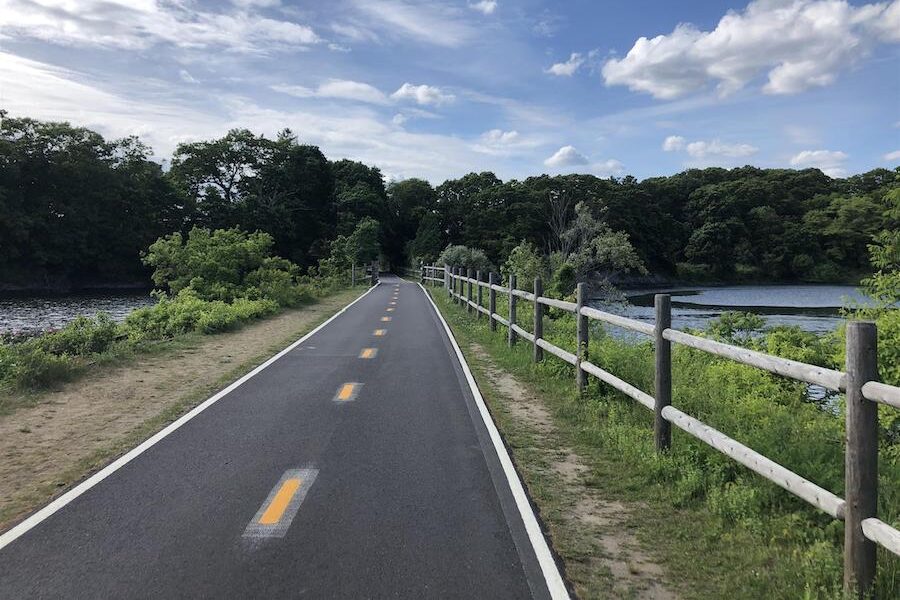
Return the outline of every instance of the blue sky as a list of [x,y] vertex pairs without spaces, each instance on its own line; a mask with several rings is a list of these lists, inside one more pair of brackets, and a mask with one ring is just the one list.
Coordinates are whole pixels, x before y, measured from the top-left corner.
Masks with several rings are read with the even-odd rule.
[[227,3],[181,0],[0,0],[0,105],[12,115],[71,121],[114,137],[138,134],[164,159],[178,143],[219,136],[235,126],[270,135],[287,126],[304,142],[319,145],[330,159],[351,158],[379,166],[389,178],[423,177],[435,183],[473,171],[492,170],[504,179],[547,173],[589,172],[599,175],[648,177],[669,174],[694,166],[818,167],[835,177],[900,163],[900,0],[872,3],[837,0],[758,0],[751,2],[612,0],[603,1],[477,0],[450,1],[342,0],[299,2],[288,0],[233,0]]

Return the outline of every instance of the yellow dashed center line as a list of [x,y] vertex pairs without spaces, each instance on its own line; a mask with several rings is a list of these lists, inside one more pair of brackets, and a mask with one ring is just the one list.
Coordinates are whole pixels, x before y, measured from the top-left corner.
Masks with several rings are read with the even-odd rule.
[[389,306],[386,310],[387,312],[391,312],[395,310],[394,308],[390,307]]
[[374,358],[377,353],[377,348],[365,348],[360,352],[359,358],[365,359],[369,359]]
[[349,400],[353,395],[355,385],[351,383],[345,383],[341,388],[338,394],[338,400]]
[[266,510],[260,518],[259,523],[263,525],[273,525],[279,522],[283,515],[291,500],[302,484],[302,479],[298,478],[292,478],[284,481],[281,487]]
[[387,322],[391,321],[391,317],[387,316],[380,317],[382,322]]
[[378,336],[384,336],[386,333],[386,329],[376,329],[373,333],[373,335]]

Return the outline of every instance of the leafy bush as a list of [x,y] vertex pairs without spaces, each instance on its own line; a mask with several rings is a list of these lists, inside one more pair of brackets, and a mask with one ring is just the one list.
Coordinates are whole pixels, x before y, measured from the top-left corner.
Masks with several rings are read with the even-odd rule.
[[64,381],[74,376],[78,369],[78,365],[70,355],[56,355],[46,351],[33,344],[27,344],[19,348],[12,349],[7,347],[0,353],[0,382],[7,386],[23,390],[28,390],[44,388],[56,382]]
[[104,352],[112,345],[118,334],[117,325],[106,313],[101,313],[94,319],[83,316],[79,316],[59,331],[46,334],[34,339],[33,343],[39,348],[51,354],[60,355],[66,354],[80,356]]
[[266,297],[265,292],[277,294],[289,303],[293,301],[288,288],[299,273],[299,268],[288,260],[270,256],[274,243],[270,235],[263,232],[247,233],[237,228],[213,230],[194,227],[190,232],[186,240],[177,232],[159,239],[151,245],[143,260],[146,265],[154,267],[153,281],[159,288],[172,294],[177,294],[186,289],[192,290],[198,298],[205,300],[219,300],[229,302],[238,297]]
[[474,270],[480,270],[484,272],[492,270],[493,267],[490,261],[482,250],[461,245],[448,245],[441,253],[437,260],[437,264],[442,265],[446,264],[452,267],[457,267],[470,268]]

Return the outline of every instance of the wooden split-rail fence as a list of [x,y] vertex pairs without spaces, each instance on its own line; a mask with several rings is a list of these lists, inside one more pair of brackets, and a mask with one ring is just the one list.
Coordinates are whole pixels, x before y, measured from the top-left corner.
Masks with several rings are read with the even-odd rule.
[[[491,330],[497,331],[498,324],[506,328],[510,347],[520,338],[533,344],[533,361],[542,361],[544,351],[574,366],[577,390],[582,391],[590,374],[633,399],[654,413],[654,434],[657,451],[669,451],[672,424],[772,482],[845,523],[844,550],[844,590],[862,598],[870,596],[876,572],[876,543],[900,557],[900,531],[877,518],[878,452],[878,403],[900,409],[900,388],[877,382],[876,326],[872,322],[850,321],[846,333],[846,364],[844,372],[795,361],[712,340],[671,328],[671,304],[669,294],[655,295],[655,323],[651,324],[600,311],[586,304],[585,284],[578,283],[575,302],[544,297],[541,278],[534,279],[533,293],[518,289],[515,275],[510,275],[506,287],[495,273],[488,274],[458,267],[422,266],[421,282],[444,286],[455,303],[465,305],[468,311],[489,318]],[[673,406],[671,343],[681,344],[804,383],[817,385],[846,395],[845,466],[845,498],[841,498]],[[589,318],[652,337],[655,350],[654,396],[650,395],[585,359],[589,343]],[[543,339],[543,313],[549,306],[577,315],[575,355]],[[534,303],[532,333],[517,324],[516,308],[519,299]],[[508,315],[496,314],[496,294],[508,295]],[[484,306],[482,290],[487,290],[488,304]]]

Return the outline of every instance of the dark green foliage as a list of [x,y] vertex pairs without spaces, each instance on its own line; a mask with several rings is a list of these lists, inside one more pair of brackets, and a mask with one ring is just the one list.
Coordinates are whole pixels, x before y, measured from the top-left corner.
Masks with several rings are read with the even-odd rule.
[[[500,266],[519,243],[530,242],[545,255],[569,256],[572,249],[562,236],[576,218],[575,208],[580,202],[603,229],[630,242],[639,263],[655,274],[701,280],[852,281],[869,271],[867,247],[876,233],[899,229],[898,218],[886,212],[889,192],[898,188],[899,172],[880,169],[843,179],[832,179],[817,170],[758,169],[753,167],[692,169],[669,177],[604,179],[589,175],[540,176],[503,182],[491,172],[471,173],[435,187],[416,178],[386,184],[380,169],[349,160],[328,161],[318,148],[300,143],[288,129],[271,139],[238,128],[220,138],[178,145],[168,173],[149,158],[151,151],[134,138],[108,142],[95,132],[65,124],[6,118],[0,128],[0,283],[48,287],[146,280],[138,253],[158,237],[174,232],[186,233],[194,227],[266,232],[274,240],[273,251],[305,270],[326,259],[337,235],[350,236],[365,218],[379,224],[379,254],[387,268],[401,269],[415,259],[432,262],[448,244],[483,249],[488,262]],[[583,263],[572,263],[579,278],[584,278]]]

